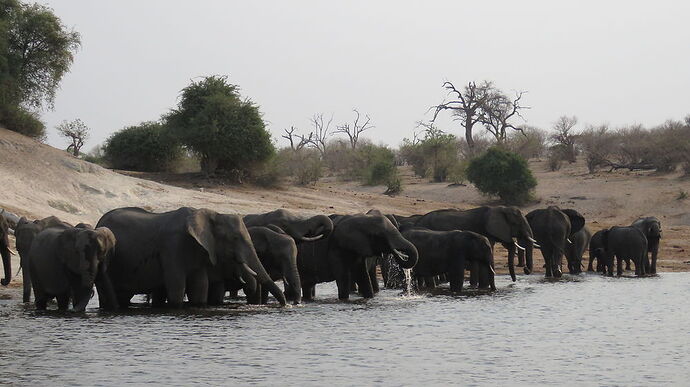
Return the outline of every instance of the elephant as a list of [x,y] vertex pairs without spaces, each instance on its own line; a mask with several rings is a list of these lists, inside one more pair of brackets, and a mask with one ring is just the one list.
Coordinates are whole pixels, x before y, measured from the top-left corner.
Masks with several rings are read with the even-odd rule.
[[416,223],[423,215],[419,214],[409,216],[393,215],[399,225],[399,229],[400,228],[404,229],[405,228],[414,226]]
[[579,231],[572,234],[570,238],[571,243],[567,243],[565,247],[565,254],[570,274],[578,274],[582,272],[582,258],[589,245],[592,235],[588,228],[584,225]]
[[477,233],[469,231],[436,231],[420,228],[412,228],[401,233],[405,238],[414,244],[419,254],[418,262],[413,269],[413,277],[431,277],[445,274],[449,278],[451,292],[461,292],[464,280],[465,266],[473,267],[473,273],[476,273],[480,288],[489,288],[495,291],[493,252],[492,246],[487,238]]
[[[35,296],[36,310],[45,310],[50,299],[57,298],[59,310],[67,310],[70,298],[72,298],[74,311],[83,312],[92,295],[94,284],[98,284],[101,289],[110,289],[111,287],[105,274],[110,256],[117,242],[112,232],[106,226],[95,229],[75,228],[47,228],[36,235],[32,243],[28,258],[28,266],[23,269],[31,272],[32,284]],[[114,302],[114,293],[110,292],[99,296],[108,297]]]
[[608,229],[602,229],[593,234],[590,240],[589,245],[589,262],[587,271],[592,272],[594,271],[593,264],[594,259],[597,259],[597,263],[596,272],[605,272],[604,267],[605,267],[604,262],[606,258],[605,256],[606,248],[604,237]]
[[62,221],[58,218],[54,216],[50,216],[39,220],[29,221],[24,217],[20,218],[15,229],[16,248],[20,258],[20,267],[22,268],[23,288],[23,302],[27,303],[30,302],[32,284],[30,272],[28,269],[28,258],[33,240],[37,234],[46,229],[51,228],[65,229],[72,228],[70,224]]
[[[656,274],[656,266],[658,255],[659,245],[662,231],[660,221],[655,217],[644,217],[636,220],[630,225],[638,229],[644,233],[647,240],[647,253],[645,257],[646,273],[651,274]],[[649,253],[651,253],[651,264],[649,261]]]
[[[582,229],[585,223],[585,217],[573,209],[561,209],[556,206],[550,206],[545,209],[537,209],[532,211],[525,216],[534,234],[534,237],[539,245],[545,262],[545,276],[559,278],[562,274],[562,258],[566,251],[566,245],[571,243],[571,237]],[[532,266],[532,248],[528,248],[525,253],[528,265]],[[571,275],[580,273],[579,266],[576,270],[569,265]]]
[[[509,270],[512,281],[516,281],[514,262],[516,248],[525,249],[518,243],[518,239],[529,245],[536,245],[530,225],[519,209],[515,207],[499,206],[494,207],[484,206],[468,210],[445,209],[433,211],[426,214],[417,220],[416,226],[438,231],[446,231],[459,230],[476,232],[488,238],[492,245],[496,242],[501,243],[508,251],[508,262]],[[527,275],[533,271],[532,263],[528,262],[524,269]]]
[[239,276],[254,277],[271,292],[282,305],[286,304],[284,294],[272,280],[258,259],[246,227],[239,216],[220,214],[211,210],[186,207],[163,213],[152,213],[140,208],[131,207],[112,210],[101,217],[96,227],[106,226],[111,229],[119,242],[107,271],[117,295],[118,303],[107,307],[127,307],[134,294],[153,294],[154,304],[161,305],[166,299],[169,306],[180,307],[186,294],[191,305],[203,305],[207,303],[209,294],[215,294],[218,287],[224,288],[224,281]]
[[609,276],[613,276],[613,258],[616,257],[617,261],[617,275],[621,276],[623,272],[622,259],[628,259],[632,260],[635,266],[635,274],[639,276],[645,275],[646,271],[646,263],[648,243],[644,233],[637,228],[632,226],[622,227],[615,226],[604,231],[602,237],[604,243],[605,249],[604,270],[607,270]]
[[278,209],[273,211],[261,214],[248,214],[243,217],[243,221],[247,227],[258,226],[267,226],[271,224],[278,227],[293,238],[297,244],[304,242],[312,242],[327,237],[333,231],[333,225],[331,219],[324,215],[318,215],[307,218],[303,218],[295,215],[284,209]]
[[363,298],[372,298],[375,290],[370,275],[369,266],[374,258],[384,254],[393,254],[394,258],[403,269],[413,268],[418,258],[418,253],[414,245],[405,239],[386,216],[374,214],[357,214],[353,215],[329,215],[334,224],[333,233],[320,241],[298,244],[298,265],[302,286],[303,300],[314,300],[316,283],[336,281],[339,300],[349,300],[351,279],[355,281]]
[[9,239],[9,223],[4,217],[0,216],[0,255],[2,259],[3,268],[4,272],[4,278],[0,282],[1,286],[7,286],[10,282],[12,277],[11,266],[11,254]]
[[[267,227],[248,227],[248,231],[258,257],[272,280],[283,279],[286,285],[285,293],[294,304],[299,304],[301,300],[301,284],[297,264],[297,246],[293,238],[288,235],[276,226],[271,225]],[[267,303],[268,290],[259,285],[253,294],[246,292],[248,303]],[[226,282],[226,286],[232,293],[244,287],[241,281],[231,280]],[[219,304],[217,299],[212,300],[209,294],[209,304]]]

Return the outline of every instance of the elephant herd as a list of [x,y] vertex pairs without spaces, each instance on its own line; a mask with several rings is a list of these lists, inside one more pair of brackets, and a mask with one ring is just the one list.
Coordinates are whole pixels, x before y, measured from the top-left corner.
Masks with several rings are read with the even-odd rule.
[[[365,214],[300,216],[282,209],[266,213],[240,216],[186,207],[161,214],[134,207],[115,209],[102,216],[95,227],[83,223],[73,226],[55,217],[32,221],[22,218],[13,225],[0,216],[0,251],[4,267],[3,286],[11,280],[9,233],[13,229],[23,275],[23,302],[30,302],[32,288],[36,309],[43,310],[54,297],[60,310],[67,310],[71,300],[73,311],[84,311],[96,287],[100,307],[109,310],[128,307],[134,295],[147,295],[153,306],[180,307],[185,300],[192,305],[221,305],[229,292],[234,297],[242,289],[251,304],[267,303],[269,293],[282,305],[314,299],[316,284],[336,281],[339,299],[346,301],[354,290],[367,299],[379,291],[378,267],[387,287],[410,286],[413,281],[419,287],[434,287],[437,283],[447,281],[452,292],[461,292],[468,270],[470,286],[495,290],[494,244],[499,243],[507,249],[510,278],[515,281],[515,256],[526,275],[533,272],[533,249],[540,249],[544,258],[546,277],[562,276],[562,257],[566,257],[569,274],[581,273],[583,253],[589,248],[589,270],[593,271],[593,260],[597,259],[597,271],[612,275],[614,256],[618,264],[618,275],[623,274],[622,261],[633,262],[637,276],[655,272],[661,229],[658,218],[640,218],[628,227],[614,227],[591,234],[582,215],[576,211],[552,206],[525,214],[515,207],[487,206],[468,210],[444,209],[421,215],[399,216],[372,210]],[[283,290],[275,283],[283,280]]]

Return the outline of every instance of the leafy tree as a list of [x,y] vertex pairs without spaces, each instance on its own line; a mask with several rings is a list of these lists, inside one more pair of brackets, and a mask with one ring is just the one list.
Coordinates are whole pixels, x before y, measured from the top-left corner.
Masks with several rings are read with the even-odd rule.
[[227,82],[227,76],[209,76],[193,82],[182,90],[179,105],[164,118],[179,142],[200,156],[202,169],[207,174],[214,174],[216,169],[235,170],[245,173],[253,164],[266,161],[276,152],[257,106],[247,99],[241,99],[238,87]]
[[73,61],[73,55],[80,46],[80,37],[78,33],[66,27],[50,8],[37,4],[28,5],[15,0],[0,0],[0,122],[10,129],[35,137],[42,138],[45,134],[44,127],[32,112],[45,107],[52,108],[56,92],[62,78],[68,71]]
[[472,183],[483,193],[497,196],[507,204],[525,204],[529,199],[531,190],[538,184],[528,167],[526,160],[518,155],[498,147],[492,147],[484,154],[472,160],[467,169],[467,178]]
[[182,152],[181,148],[163,125],[158,122],[144,122],[138,125],[127,127],[110,136],[103,147],[104,157],[111,167],[118,169],[154,172],[167,170],[178,159]]
[[78,118],[72,121],[64,121],[55,128],[58,130],[59,135],[67,139],[71,142],[67,149],[68,152],[72,152],[75,157],[78,157],[80,153],[80,149],[83,147],[84,143],[88,138],[90,129],[83,121]]

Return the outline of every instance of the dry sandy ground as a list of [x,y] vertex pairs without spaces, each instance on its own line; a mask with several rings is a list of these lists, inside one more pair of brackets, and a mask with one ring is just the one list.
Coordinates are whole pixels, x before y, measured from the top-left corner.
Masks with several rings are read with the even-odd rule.
[[[413,176],[408,168],[402,167],[404,193],[392,198],[382,194],[384,187],[365,187],[353,182],[342,182],[333,177],[324,178],[314,186],[302,187],[287,185],[283,188],[268,190],[247,185],[237,186],[204,179],[194,175],[141,174],[134,173],[120,174],[74,158],[62,151],[0,128],[0,208],[31,218],[41,218],[53,214],[71,223],[86,222],[95,224],[102,214],[114,208],[129,206],[138,206],[154,211],[164,211],[186,206],[211,208],[220,212],[247,214],[283,208],[306,214],[363,212],[375,207],[384,212],[405,215],[422,213],[441,208],[468,208],[495,203],[478,193],[471,185],[450,187],[444,183],[429,183]],[[537,201],[523,208],[524,212],[551,204],[577,209],[587,217],[589,226],[593,231],[614,225],[627,225],[639,216],[655,215],[661,219],[664,231],[659,267],[665,271],[690,271],[690,199],[676,201],[679,191],[690,192],[690,181],[677,175],[657,175],[647,172],[602,172],[589,176],[583,164],[566,165],[560,172],[547,172],[545,161],[531,161],[530,165],[539,183],[536,192]],[[497,267],[505,264],[504,253],[498,249]]]

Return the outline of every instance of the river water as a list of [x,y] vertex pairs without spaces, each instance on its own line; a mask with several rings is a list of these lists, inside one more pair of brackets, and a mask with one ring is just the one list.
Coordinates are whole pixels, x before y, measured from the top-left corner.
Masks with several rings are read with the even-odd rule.
[[295,307],[249,306],[238,303],[218,309],[187,309],[169,312],[138,308],[125,313],[110,314],[97,311],[93,300],[85,315],[62,314],[54,311],[40,313],[21,303],[20,289],[0,289],[0,382],[24,385],[122,385],[126,383],[241,385],[439,385],[449,384],[474,385],[657,385],[661,384],[688,385],[690,375],[690,273],[665,273],[651,278],[608,278],[588,273],[551,282],[539,276],[520,276],[514,285],[506,276],[497,277],[497,292],[453,296],[445,289],[404,298],[397,290],[384,290],[372,300],[355,299],[348,303],[338,302],[334,284],[317,285],[317,302]]

